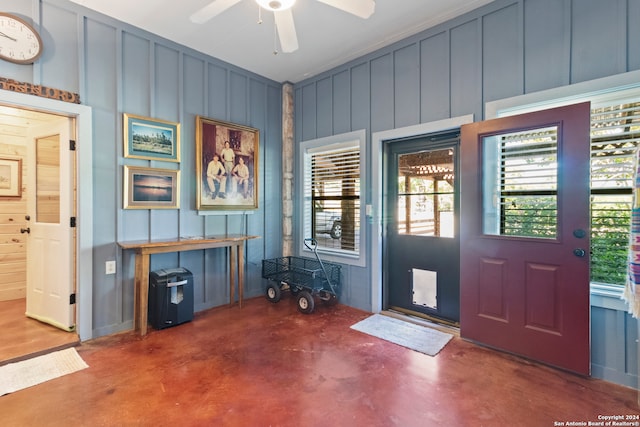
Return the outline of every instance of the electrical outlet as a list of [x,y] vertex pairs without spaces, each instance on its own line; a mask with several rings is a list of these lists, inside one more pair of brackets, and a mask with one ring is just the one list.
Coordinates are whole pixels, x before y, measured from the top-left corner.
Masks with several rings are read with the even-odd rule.
[[109,275],[111,274],[115,274],[116,272],[116,261],[106,261],[105,264],[105,274]]

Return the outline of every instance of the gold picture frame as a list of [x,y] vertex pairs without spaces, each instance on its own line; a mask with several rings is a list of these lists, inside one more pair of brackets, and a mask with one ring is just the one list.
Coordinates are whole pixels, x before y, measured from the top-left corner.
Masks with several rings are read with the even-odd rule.
[[10,157],[0,157],[0,197],[21,197],[22,193],[22,159]]
[[232,210],[241,211],[257,209],[259,204],[259,164],[258,160],[259,150],[259,129],[218,120],[196,116],[196,152],[197,210]]
[[180,205],[180,170],[175,170],[156,168],[139,167],[124,165],[124,209],[179,209]]
[[124,157],[151,160],[157,160],[171,162],[180,162],[180,123],[173,122],[125,113],[123,113],[124,147]]

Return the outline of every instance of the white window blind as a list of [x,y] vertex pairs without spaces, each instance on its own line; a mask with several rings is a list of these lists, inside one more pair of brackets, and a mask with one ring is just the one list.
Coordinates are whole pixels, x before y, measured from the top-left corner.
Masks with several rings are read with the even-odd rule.
[[621,285],[625,284],[627,254],[629,237],[630,217],[632,202],[632,188],[635,166],[635,153],[640,142],[640,102],[613,104],[592,109],[591,118],[591,282]]
[[[515,132],[491,137],[485,140],[484,161],[486,165],[497,163],[499,173],[498,177],[484,176],[485,191],[492,196],[485,199],[485,234],[539,238],[557,238],[557,127],[550,127],[527,131]],[[485,170],[493,170],[489,165]],[[497,221],[490,221],[493,216]]]
[[504,136],[502,144],[501,209],[503,213],[503,223],[501,227],[501,234],[528,237],[556,238],[557,232],[557,129],[555,128],[540,129],[533,132],[519,132]]
[[304,178],[308,183],[305,187],[305,200],[308,204],[305,210],[306,216],[305,236],[316,238],[319,248],[339,253],[359,253],[360,247],[360,149],[358,140],[351,143],[341,144],[337,147],[325,148],[321,147],[308,151],[305,163],[308,167]]

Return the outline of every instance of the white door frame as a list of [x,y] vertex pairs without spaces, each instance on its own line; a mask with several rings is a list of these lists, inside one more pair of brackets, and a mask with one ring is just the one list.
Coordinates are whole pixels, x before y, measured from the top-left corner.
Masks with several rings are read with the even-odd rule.
[[65,116],[76,119],[76,126],[77,132],[76,139],[77,199],[77,217],[76,264],[77,289],[76,298],[77,305],[76,316],[77,331],[81,341],[91,339],[93,332],[92,315],[93,307],[92,303],[93,245],[93,197],[92,150],[92,111],[89,106],[71,103],[15,92],[0,89],[0,103],[8,106]]
[[383,249],[382,242],[384,233],[382,211],[383,204],[382,202],[384,185],[383,178],[383,156],[384,144],[389,141],[421,136],[443,131],[457,129],[464,124],[472,123],[474,118],[472,114],[390,130],[376,132],[372,133],[372,213],[371,266],[371,312],[377,313],[383,310],[383,285],[382,281]]

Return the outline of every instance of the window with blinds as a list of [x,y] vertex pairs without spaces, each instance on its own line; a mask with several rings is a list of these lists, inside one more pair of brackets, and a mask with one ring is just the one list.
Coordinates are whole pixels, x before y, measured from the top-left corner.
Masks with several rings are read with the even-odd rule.
[[485,224],[484,230],[486,234],[553,239],[557,237],[557,127],[550,127],[536,130],[509,133],[485,138],[484,147],[485,170],[496,170],[496,176],[484,177],[485,193],[484,207],[485,213]]
[[359,254],[360,248],[360,151],[359,142],[348,143],[328,149],[318,148],[307,153],[305,177],[305,199],[309,205],[304,209],[310,214],[306,218],[305,234],[317,240],[319,249],[329,250],[334,252],[351,253]]
[[640,102],[610,105],[592,109],[591,116],[591,276],[591,282],[621,285],[625,284],[631,210],[633,199],[632,192],[635,164],[635,154],[640,141]]

